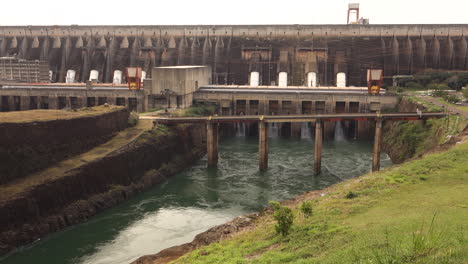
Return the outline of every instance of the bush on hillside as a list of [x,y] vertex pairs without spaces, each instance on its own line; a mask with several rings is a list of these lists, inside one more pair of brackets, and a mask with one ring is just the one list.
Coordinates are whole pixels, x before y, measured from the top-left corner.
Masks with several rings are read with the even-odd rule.
[[305,201],[301,203],[300,208],[301,211],[305,218],[312,216],[313,212],[313,208],[312,201]]
[[275,229],[277,233],[283,235],[281,236],[286,236],[288,235],[293,224],[294,219],[294,215],[292,209],[289,209],[291,208],[285,206],[281,206],[277,201],[270,201],[270,205],[273,207],[274,211],[273,218],[276,220],[277,224],[275,225]]
[[139,116],[137,112],[133,111],[132,111],[129,116],[128,121],[128,126],[131,127],[137,125],[137,124],[139,120]]

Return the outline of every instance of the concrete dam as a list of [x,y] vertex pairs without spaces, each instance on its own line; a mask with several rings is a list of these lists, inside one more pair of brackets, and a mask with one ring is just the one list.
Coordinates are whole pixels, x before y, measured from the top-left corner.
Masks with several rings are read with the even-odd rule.
[[383,68],[386,77],[410,74],[426,69],[445,70],[468,70],[467,44],[468,24],[457,25],[249,25],[199,26],[194,25],[172,26],[0,26],[0,57],[13,56],[30,60],[43,60],[49,62],[53,82],[65,82],[67,71],[72,70],[76,71],[75,81],[82,82],[88,80],[91,70],[99,72],[98,81],[111,84],[115,70],[124,71],[126,67],[140,66],[147,74],[147,78],[151,78],[151,68],[161,66],[192,65],[210,65],[213,70],[212,84],[248,84],[250,72],[259,72],[259,85],[278,85],[278,72],[288,72],[287,86],[305,86],[308,73],[316,73],[317,85],[336,85],[337,73],[345,73],[348,86],[364,86],[366,82],[366,70],[370,68]]

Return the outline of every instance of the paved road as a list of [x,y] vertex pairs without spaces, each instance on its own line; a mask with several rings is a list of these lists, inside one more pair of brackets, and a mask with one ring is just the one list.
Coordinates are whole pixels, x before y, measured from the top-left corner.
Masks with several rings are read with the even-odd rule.
[[447,108],[450,112],[458,114],[462,116],[466,119],[468,119],[468,112],[466,111],[464,111],[453,106],[447,105],[438,101],[437,99],[429,96],[422,96],[418,97],[428,102],[438,106]]

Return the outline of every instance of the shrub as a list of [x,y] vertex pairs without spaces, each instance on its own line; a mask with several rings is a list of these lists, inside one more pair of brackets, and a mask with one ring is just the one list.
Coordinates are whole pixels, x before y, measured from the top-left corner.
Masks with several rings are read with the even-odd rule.
[[424,86],[416,82],[412,81],[411,81],[407,83],[406,82],[406,87],[419,90],[423,90],[424,88]]
[[468,87],[465,87],[462,91],[463,96],[467,99],[468,99]]
[[312,201],[305,201],[301,203],[300,208],[301,212],[303,213],[304,217],[308,218],[308,217],[312,216],[313,212],[313,210]]
[[139,119],[139,116],[137,112],[133,111],[132,111],[129,116],[128,121],[128,126],[134,126],[138,123]]
[[274,201],[270,201],[270,203],[275,211],[272,217],[276,220],[277,224],[275,225],[275,229],[277,233],[283,235],[281,236],[286,236],[288,235],[293,223],[294,217],[293,211],[289,208],[284,206],[281,206],[278,202]]
[[455,95],[449,95],[443,98],[445,99],[445,100],[449,102],[454,104],[460,102],[461,100]]
[[350,199],[352,199],[358,197],[358,194],[352,191],[350,191],[346,194],[345,198]]

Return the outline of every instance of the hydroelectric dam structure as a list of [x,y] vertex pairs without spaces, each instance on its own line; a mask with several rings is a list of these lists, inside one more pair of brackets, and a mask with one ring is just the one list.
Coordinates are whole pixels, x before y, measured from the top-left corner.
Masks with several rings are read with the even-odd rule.
[[99,72],[98,82],[111,83],[116,70],[124,71],[126,67],[141,66],[151,79],[151,68],[161,66],[194,65],[209,65],[213,70],[211,84],[247,84],[251,72],[259,72],[259,85],[273,85],[278,83],[278,72],[288,72],[287,85],[296,86],[305,85],[308,73],[315,73],[318,86],[336,85],[337,73],[346,73],[346,83],[350,86],[364,86],[366,82],[366,71],[370,68],[384,69],[386,78],[396,75],[409,75],[426,69],[443,70],[468,70],[468,47],[466,37],[468,33],[468,24],[454,25],[225,25],[135,26],[0,26],[0,57],[16,56],[21,59],[47,61],[52,74],[51,78],[52,82],[65,82],[67,71],[72,70],[76,72],[76,82],[88,81],[91,70]]

